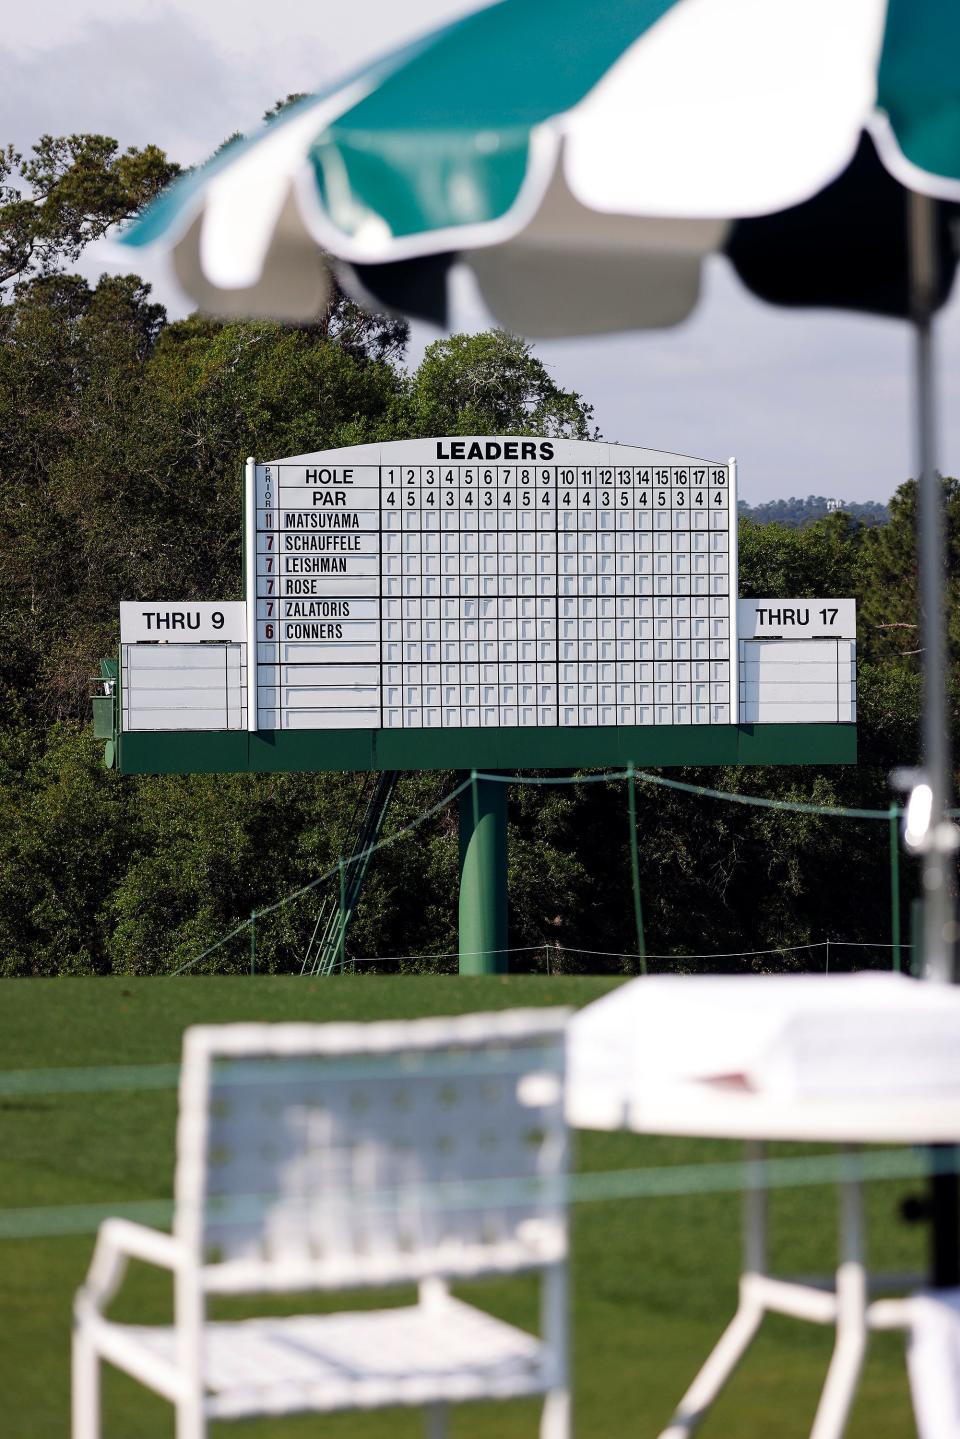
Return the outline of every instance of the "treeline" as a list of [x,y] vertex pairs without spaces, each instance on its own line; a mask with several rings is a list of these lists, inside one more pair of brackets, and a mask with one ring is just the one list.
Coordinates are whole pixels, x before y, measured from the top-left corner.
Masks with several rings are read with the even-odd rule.
[[[116,645],[120,599],[227,598],[241,593],[241,471],[247,454],[269,457],[388,438],[480,433],[594,435],[590,404],[556,385],[529,345],[501,332],[441,340],[410,370],[403,322],[364,314],[341,295],[310,328],[221,322],[198,316],[171,325],[138,277],[104,278],[96,285],[33,265],[27,256],[0,306],[0,969],[5,974],[169,973],[248,916],[319,875],[349,848],[358,796],[368,777],[353,774],[124,778],[106,770],[89,724],[88,679]],[[640,785],[640,861],[648,946],[671,955],[784,947],[826,938],[875,942],[890,938],[886,825],[727,805]],[[838,511],[802,527],[741,519],[741,591],[758,596],[856,596],[859,603],[860,765],[842,769],[688,770],[682,776],[720,789],[873,808],[888,806],[888,769],[916,761],[919,701],[914,484],[907,481],[891,502],[889,522],[878,526]],[[625,792],[617,784],[515,789],[510,810],[511,945],[562,947],[551,964],[586,970],[629,967],[634,937]],[[439,954],[455,949],[456,816],[447,809],[375,858],[347,949],[358,957]],[[297,969],[324,895],[317,892],[258,923],[258,961],[276,970]],[[450,791],[454,776],[435,772],[402,779],[387,829],[395,831]],[[960,485],[946,479],[953,575],[960,546]],[[204,970],[243,968],[249,953],[243,937],[205,961]],[[953,653],[959,641],[955,584],[950,609]],[[625,437],[680,447],[682,436]],[[905,866],[904,899],[917,879]]]
[[801,527],[823,518],[839,509],[844,513],[866,525],[878,525],[886,523],[891,518],[888,505],[875,501],[858,502],[811,495],[804,498],[791,496],[787,499],[776,499],[752,506],[741,500],[738,506],[740,516],[761,524],[774,522],[793,527]]

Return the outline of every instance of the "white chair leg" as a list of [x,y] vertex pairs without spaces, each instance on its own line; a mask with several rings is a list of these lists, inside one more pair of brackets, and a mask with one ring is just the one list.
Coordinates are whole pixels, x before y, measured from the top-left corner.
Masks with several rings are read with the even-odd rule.
[[811,1439],[840,1439],[844,1431],[855,1394],[867,1346],[867,1317],[866,1274],[861,1265],[852,1262],[840,1267],[837,1283],[838,1314],[836,1343],[811,1432]]
[[437,1403],[426,1406],[425,1414],[425,1433],[426,1439],[446,1439],[448,1408],[447,1404]]
[[858,1177],[854,1176],[842,1183],[840,1191],[841,1229],[841,1261],[836,1274],[837,1332],[834,1351],[811,1431],[811,1439],[840,1439],[844,1431],[855,1394],[866,1350],[868,1335],[868,1303],[862,1187]]
[[761,1305],[741,1300],[736,1313],[681,1400],[666,1429],[661,1432],[660,1439],[688,1439],[702,1420],[734,1371],[754,1338],[762,1320],[764,1311]]
[[176,1424],[175,1431],[176,1439],[206,1439],[207,1428],[201,1402],[197,1397],[176,1405]]
[[540,1439],[569,1439],[572,1433],[570,1392],[566,1389],[557,1389],[547,1392],[542,1412],[540,1428]]
[[752,1167],[762,1165],[766,1148],[762,1142],[749,1141],[746,1146],[747,1171],[741,1220],[743,1256],[739,1300],[736,1312],[684,1395],[666,1428],[661,1433],[658,1439],[688,1439],[701,1422],[731,1376],[754,1339],[764,1315],[763,1305],[747,1295],[745,1282],[749,1276],[766,1275],[768,1268],[768,1209],[762,1169]]
[[99,1356],[89,1336],[81,1323],[74,1328],[72,1340],[72,1390],[71,1395],[72,1417],[72,1439],[100,1439],[101,1428],[100,1363]]
[[855,1394],[866,1349],[866,1338],[865,1334],[846,1334],[838,1338],[811,1432],[811,1439],[840,1439],[844,1431]]

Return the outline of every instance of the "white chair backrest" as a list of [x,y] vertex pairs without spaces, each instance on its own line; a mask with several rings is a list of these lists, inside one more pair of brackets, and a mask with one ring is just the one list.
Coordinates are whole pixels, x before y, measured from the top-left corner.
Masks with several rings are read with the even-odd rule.
[[180,1091],[175,1231],[204,1267],[204,1286],[214,1292],[333,1288],[544,1267],[565,1257],[567,1140],[563,1095],[565,1011],[533,1010],[415,1021],[360,1024],[242,1024],[196,1027],[186,1032]]

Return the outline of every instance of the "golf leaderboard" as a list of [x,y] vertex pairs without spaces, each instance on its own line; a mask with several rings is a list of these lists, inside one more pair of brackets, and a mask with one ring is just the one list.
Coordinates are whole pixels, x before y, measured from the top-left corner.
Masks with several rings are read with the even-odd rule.
[[594,441],[410,440],[252,466],[247,488],[255,490],[256,688],[246,707],[260,729],[729,724],[736,707],[730,661],[735,615],[735,467]]
[[638,447],[549,437],[440,437],[362,445],[246,464],[244,490],[244,600],[122,603],[119,662],[108,661],[97,732],[108,741],[106,761],[129,773],[236,770],[413,769],[645,764],[849,762],[855,758],[855,605],[848,601],[738,598],[736,463]]

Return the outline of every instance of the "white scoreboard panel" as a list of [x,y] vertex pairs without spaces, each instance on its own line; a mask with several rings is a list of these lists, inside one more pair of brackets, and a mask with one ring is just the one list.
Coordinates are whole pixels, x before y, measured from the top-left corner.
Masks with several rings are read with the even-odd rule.
[[751,598],[738,600],[740,719],[744,723],[853,723],[856,718],[856,603],[853,599],[829,598],[795,600]]
[[470,436],[361,446],[247,466],[247,548],[248,644],[257,661],[249,670],[247,720],[250,730],[722,725],[736,724],[736,502],[735,465],[598,442]]

